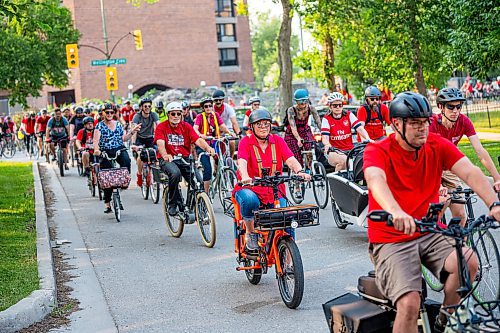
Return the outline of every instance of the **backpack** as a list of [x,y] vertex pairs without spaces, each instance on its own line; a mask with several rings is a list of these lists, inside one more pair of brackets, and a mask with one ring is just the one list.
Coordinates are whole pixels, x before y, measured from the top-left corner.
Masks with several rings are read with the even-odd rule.
[[[371,111],[368,105],[364,104],[363,106],[365,109],[367,113],[367,118],[365,123],[369,123],[371,120]],[[379,107],[376,109],[377,117],[383,125],[384,122],[381,114],[380,107]]]

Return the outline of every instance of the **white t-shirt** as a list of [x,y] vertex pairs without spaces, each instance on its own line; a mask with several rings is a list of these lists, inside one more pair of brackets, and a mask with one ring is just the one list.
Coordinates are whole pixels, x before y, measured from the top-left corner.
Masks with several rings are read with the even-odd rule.
[[224,123],[228,128],[229,130],[233,130],[231,119],[234,115],[235,118],[236,114],[234,108],[229,105],[230,104],[224,103],[224,111],[220,115]]

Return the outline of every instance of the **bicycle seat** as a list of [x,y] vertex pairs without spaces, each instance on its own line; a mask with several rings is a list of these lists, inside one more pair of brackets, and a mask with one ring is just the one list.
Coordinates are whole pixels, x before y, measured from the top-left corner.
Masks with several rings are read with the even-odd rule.
[[377,286],[375,282],[376,275],[374,270],[369,271],[367,276],[362,276],[358,278],[358,291],[361,296],[366,297],[385,304],[390,304],[391,302],[384,295]]

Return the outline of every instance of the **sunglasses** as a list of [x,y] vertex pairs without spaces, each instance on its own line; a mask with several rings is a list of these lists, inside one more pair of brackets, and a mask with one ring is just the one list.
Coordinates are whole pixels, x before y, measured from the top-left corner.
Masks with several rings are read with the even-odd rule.
[[219,103],[224,101],[224,99],[214,99],[214,102]]
[[253,106],[260,106],[260,103],[252,103]]
[[381,99],[377,97],[372,97],[374,98],[367,98],[371,101],[378,101]]
[[211,104],[206,104],[202,107],[205,109],[211,108],[214,106]]
[[105,114],[108,115],[113,115],[116,113],[113,111],[105,111]]
[[149,105],[143,105],[143,108],[150,108],[153,106]]
[[456,108],[458,110],[460,110],[462,108],[462,104],[455,105],[447,104],[445,105],[448,110],[454,110]]
[[343,106],[342,104],[330,104],[330,106],[335,108],[339,108]]
[[182,115],[182,113],[180,112],[171,112],[170,111],[169,116],[177,117]]

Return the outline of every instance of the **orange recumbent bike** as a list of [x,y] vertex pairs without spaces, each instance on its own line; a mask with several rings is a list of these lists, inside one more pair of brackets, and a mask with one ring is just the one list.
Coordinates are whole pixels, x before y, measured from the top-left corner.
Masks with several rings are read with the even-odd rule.
[[[273,176],[268,176],[269,170],[263,170],[263,177],[254,179],[252,185],[272,187],[274,196],[274,208],[258,210],[254,212],[254,223],[255,231],[259,237],[259,249],[254,252],[249,252],[245,249],[246,241],[245,236],[246,228],[240,212],[240,208],[234,196],[225,199],[226,205],[225,214],[233,218],[234,224],[235,251],[238,255],[237,261],[241,265],[236,268],[237,271],[245,271],[248,281],[255,285],[259,283],[263,274],[267,273],[269,267],[275,266],[279,289],[282,299],[286,306],[293,309],[299,306],[303,297],[304,283],[304,274],[302,262],[299,250],[292,236],[294,229],[301,227],[315,226],[319,225],[319,208],[315,205],[307,205],[280,207],[279,190],[278,186],[289,181],[303,180],[297,176],[282,176],[277,173]],[[288,206],[290,203],[282,192]]]

